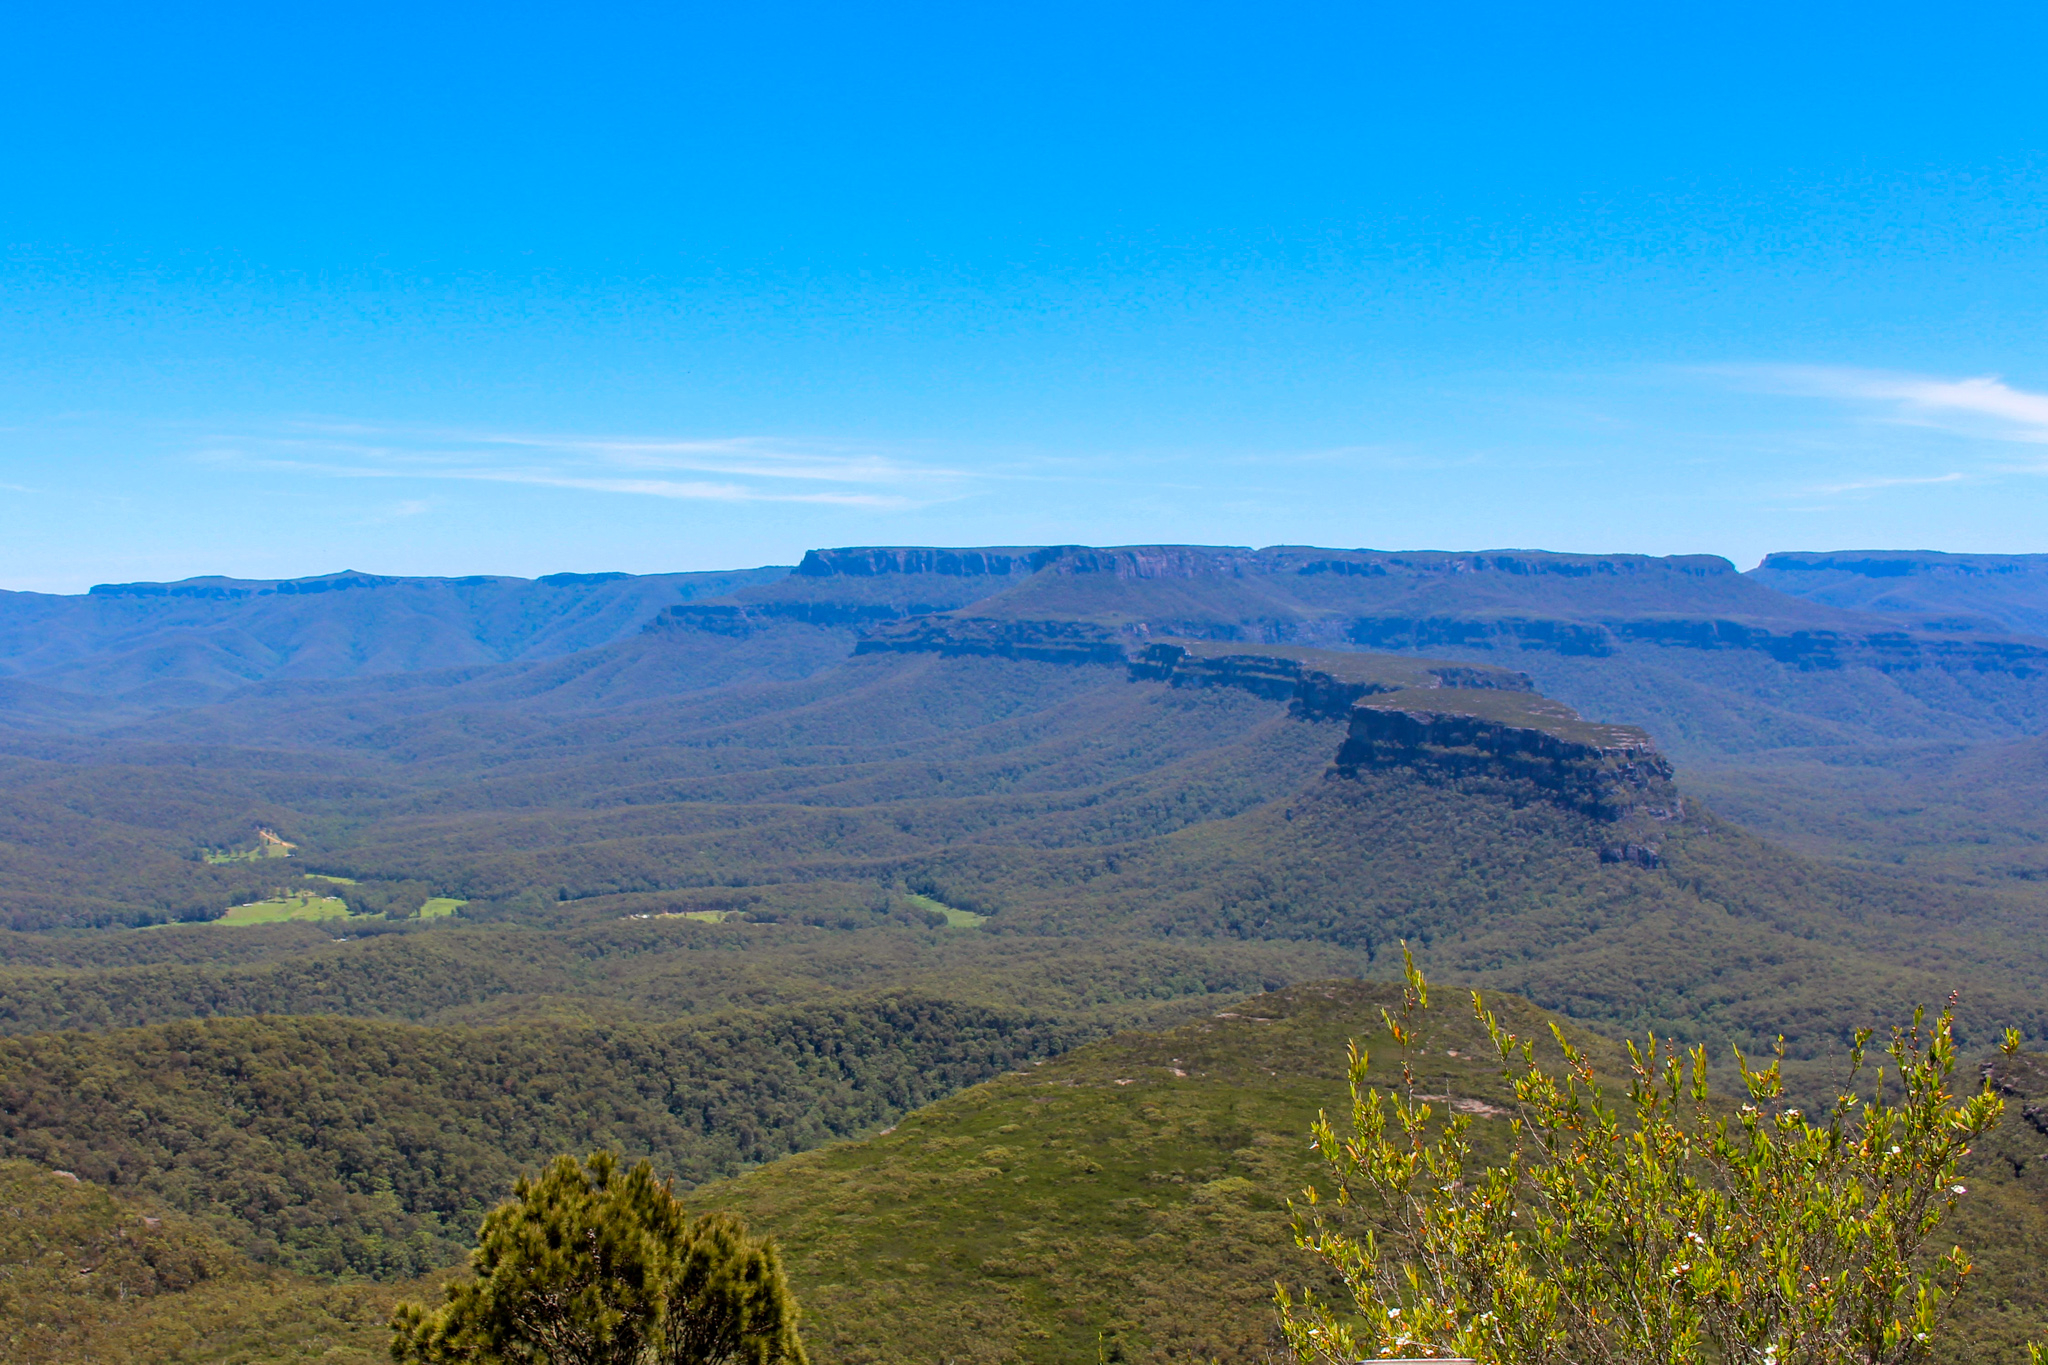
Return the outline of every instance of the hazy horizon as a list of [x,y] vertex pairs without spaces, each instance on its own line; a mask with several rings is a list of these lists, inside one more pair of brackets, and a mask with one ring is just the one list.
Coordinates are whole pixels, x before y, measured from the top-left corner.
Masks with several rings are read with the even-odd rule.
[[[532,580],[553,574],[602,575],[629,571],[584,567],[547,570],[529,574],[466,574],[459,572],[428,574],[386,574],[352,565],[291,575],[244,575],[200,573],[177,579],[105,580],[53,595],[79,595],[96,586],[119,586],[131,583],[173,584],[214,580],[253,582],[311,579],[351,574],[381,577],[452,580],[467,577],[499,577]],[[1561,551],[1529,546],[1454,547],[1439,546],[1380,547],[1328,546],[1322,548],[1396,555],[1434,553],[1467,554],[1549,554],[1626,555],[1634,552]],[[651,569],[638,572],[635,576],[724,571],[740,572],[772,568],[795,569],[801,554],[786,562],[734,563],[678,569]],[[1821,553],[1850,555],[1865,553],[1955,553],[1915,547],[1863,547],[1800,547],[1772,553]],[[1246,546],[1189,542],[1129,542],[1090,546],[1097,549],[1124,549],[1171,545],[1208,549],[1266,550],[1303,542],[1277,543],[1271,546]],[[1027,549],[1039,546],[925,544],[903,548],[955,549]],[[1762,562],[1747,564],[1721,554],[1741,573],[1757,568]],[[807,548],[819,550],[884,547],[818,546]],[[1674,555],[1714,555],[1713,551],[1680,551]],[[1078,545],[1084,542],[1054,541],[1046,545]]]
[[1493,4],[1451,13],[1354,6],[1049,8],[979,15],[938,7],[613,8],[571,16],[460,5],[328,15],[228,6],[189,16],[124,4],[22,15],[0,103],[15,134],[0,151],[0,587],[49,591],[208,574],[649,572],[793,561],[806,547],[843,544],[1236,543],[1535,545],[1566,552],[1721,553],[1746,567],[1771,550],[1855,546],[2046,552],[2048,109],[2030,65],[2048,14],[2000,5],[1963,23],[1916,7],[1725,8],[1709,16],[1585,4],[1562,14]]

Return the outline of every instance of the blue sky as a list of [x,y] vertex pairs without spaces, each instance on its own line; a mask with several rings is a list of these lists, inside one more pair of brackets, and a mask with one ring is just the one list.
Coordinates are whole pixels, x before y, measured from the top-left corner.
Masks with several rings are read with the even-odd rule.
[[2048,102],[2036,63],[2048,25],[2040,7],[1515,5],[484,6],[17,6],[0,69],[0,586],[46,591],[202,573],[649,571],[791,561],[811,544],[1176,541],[1724,553],[1747,566],[1769,549],[1879,547],[2048,552]]

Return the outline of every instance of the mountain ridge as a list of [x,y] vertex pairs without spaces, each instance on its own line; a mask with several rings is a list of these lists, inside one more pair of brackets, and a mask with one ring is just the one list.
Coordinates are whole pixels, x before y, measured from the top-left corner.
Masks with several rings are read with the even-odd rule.
[[773,568],[665,575],[557,574],[531,580],[492,575],[446,578],[380,576],[351,571],[291,580],[248,580],[208,577],[169,583],[100,584],[81,595],[0,593],[0,677],[80,696],[116,698],[154,710],[205,703],[271,677],[345,678],[554,657],[600,646],[635,632],[661,605],[784,577],[788,570]]
[[[222,596],[232,584],[120,585],[66,606],[110,621],[106,648],[1,679],[0,936],[0,1150],[172,1199],[261,1255],[323,1273],[408,1274],[447,1262],[509,1174],[564,1147],[627,1146],[694,1181],[837,1138],[861,1139],[741,1178],[802,1241],[807,1294],[866,1317],[831,1340],[836,1359],[878,1359],[858,1331],[879,1304],[982,1304],[990,1360],[1120,1338],[1125,1356],[1256,1359],[1265,1342],[1207,1317],[1187,1332],[1114,1299],[1175,1301],[1166,1247],[1216,1238],[1203,1293],[1241,1308],[1264,1296],[1239,1274],[1285,1218],[1249,1191],[1301,1114],[1246,1123],[1287,1025],[1278,999],[1218,1011],[1215,996],[1279,988],[1310,1011],[1383,999],[1390,967],[1405,946],[1442,982],[1516,993],[1588,1030],[1766,1051],[1782,1039],[1796,1096],[1822,1095],[1856,1026],[1897,1022],[1957,991],[1962,1046],[1981,1054],[2010,1027],[2048,1038],[2048,877],[2031,881],[2048,693],[2020,634],[1940,631],[1777,591],[1719,559],[1182,546],[821,549],[793,569],[669,579],[388,582],[342,573],[317,590]],[[1058,1316],[1067,1246],[1100,1247],[1137,1271],[1084,1322]],[[2001,1283],[2030,1284],[2020,1247],[2048,1205],[2001,1205]],[[875,1299],[833,1257],[872,1233],[933,1249],[870,1253]],[[1799,853],[1716,814],[1723,795],[1771,826],[1815,831]],[[1070,1045],[1136,1024],[1184,1029],[1055,1062]],[[955,1215],[1021,1223],[927,1238],[902,1219]],[[1339,1084],[1340,1018],[1317,1041],[1313,1085]],[[1258,1102],[1272,1115],[1309,1097],[1307,1062]],[[1201,1059],[1222,1033],[1250,1046],[1233,1081]],[[29,610],[0,598],[0,640],[34,643]],[[1096,1156],[1032,1125],[1068,1107]],[[860,1135],[933,1098],[940,1111],[891,1134]],[[2003,838],[1959,876],[1950,843]],[[863,1218],[866,1231],[806,1218],[812,1203]],[[347,919],[231,923],[318,907]],[[890,1202],[914,1187],[936,1200],[924,1214]]]
[[2048,555],[1951,554],[1943,551],[1861,551],[1771,553],[1747,576],[1778,591],[1831,605],[1883,615],[1932,631],[2005,630],[2037,637],[2048,636]]

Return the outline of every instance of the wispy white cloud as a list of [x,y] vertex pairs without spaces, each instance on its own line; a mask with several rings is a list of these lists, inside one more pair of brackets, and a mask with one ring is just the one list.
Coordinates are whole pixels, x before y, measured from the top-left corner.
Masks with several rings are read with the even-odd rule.
[[1963,481],[1966,477],[1962,472],[1952,472],[1933,476],[1899,477],[1873,477],[1838,483],[1815,485],[1803,491],[1810,493],[1830,495],[1854,492],[1871,491],[1897,487],[1954,483]]
[[510,484],[685,501],[822,504],[883,510],[921,506],[959,496],[972,478],[961,470],[926,464],[886,452],[757,438],[701,440],[567,436],[499,430],[452,430],[308,422],[209,440],[196,454],[202,460],[336,478],[422,480]]
[[2031,444],[2048,444],[2048,395],[2015,388],[1996,376],[1957,378],[1840,367],[1768,366],[1734,368],[1723,372],[1755,382],[1773,392],[1860,404],[1884,421],[1935,428],[1984,439]]

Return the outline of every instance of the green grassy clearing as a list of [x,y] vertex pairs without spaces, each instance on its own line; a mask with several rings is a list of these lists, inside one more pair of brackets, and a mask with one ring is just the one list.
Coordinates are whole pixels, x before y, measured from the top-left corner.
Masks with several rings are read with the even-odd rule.
[[301,875],[304,880],[321,882],[336,885],[359,885],[357,879],[337,875],[305,873]]
[[222,865],[246,862],[252,863],[271,858],[290,857],[289,848],[266,844],[252,849],[248,849],[206,852],[202,855],[205,862],[212,865]]
[[338,897],[316,895],[308,891],[230,908],[215,924],[234,926],[293,921],[319,921],[351,918],[347,904]]
[[962,928],[977,928],[986,922],[987,917],[951,906],[925,895],[911,894],[906,898],[922,910],[938,912],[946,917],[949,927]]
[[434,897],[424,902],[417,917],[423,920],[452,916],[459,907],[468,904],[467,900],[444,897]]

